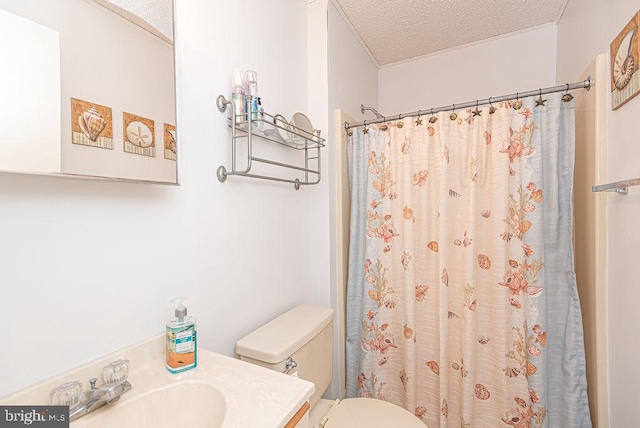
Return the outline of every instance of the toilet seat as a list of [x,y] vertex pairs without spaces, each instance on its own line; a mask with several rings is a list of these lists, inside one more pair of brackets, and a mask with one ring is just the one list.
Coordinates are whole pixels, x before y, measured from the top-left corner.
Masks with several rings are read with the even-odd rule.
[[325,416],[321,422],[320,428],[387,428],[391,427],[414,428],[425,428],[425,425],[416,417],[405,409],[391,403],[381,400],[370,398],[349,398],[336,402]]

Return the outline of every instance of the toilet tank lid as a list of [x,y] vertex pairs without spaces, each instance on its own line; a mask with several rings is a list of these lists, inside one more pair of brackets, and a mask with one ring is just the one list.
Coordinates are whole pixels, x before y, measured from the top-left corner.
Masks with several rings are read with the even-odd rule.
[[333,310],[330,308],[304,304],[297,306],[252,332],[238,341],[236,347],[237,354],[271,364],[283,361],[318,334],[333,320]]

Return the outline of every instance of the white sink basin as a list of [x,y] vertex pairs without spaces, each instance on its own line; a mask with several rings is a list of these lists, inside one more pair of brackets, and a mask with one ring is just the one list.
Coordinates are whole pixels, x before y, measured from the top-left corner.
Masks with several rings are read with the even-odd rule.
[[104,407],[73,422],[70,427],[77,428],[171,428],[179,427],[202,428],[218,428],[222,426],[226,410],[225,399],[219,390],[209,384],[198,382],[185,382],[174,384],[145,393],[132,400],[127,400],[125,394],[119,402]]

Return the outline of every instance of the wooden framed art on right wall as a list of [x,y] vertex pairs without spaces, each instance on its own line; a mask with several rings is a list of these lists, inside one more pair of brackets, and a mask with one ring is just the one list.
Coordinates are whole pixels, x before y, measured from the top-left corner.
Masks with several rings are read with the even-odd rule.
[[636,95],[640,90],[640,73],[638,73],[640,65],[640,56],[638,52],[638,31],[640,24],[640,10],[615,38],[610,46],[611,75],[612,109],[616,110]]

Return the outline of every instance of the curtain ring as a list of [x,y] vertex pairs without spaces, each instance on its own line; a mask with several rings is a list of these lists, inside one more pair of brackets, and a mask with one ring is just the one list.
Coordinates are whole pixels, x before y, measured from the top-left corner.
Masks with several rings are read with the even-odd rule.
[[513,107],[515,110],[519,110],[522,106],[522,101],[519,100],[519,93],[516,93],[516,101],[514,103]]
[[455,104],[453,104],[453,108],[452,112],[449,117],[451,118],[449,119],[453,121],[457,119],[457,114],[455,112]]
[[421,110],[418,110],[418,118],[416,120],[416,126],[422,125],[421,112]]
[[387,131],[388,127],[386,124],[386,117],[383,116],[383,122],[380,128],[383,131]]
[[429,122],[432,124],[437,123],[435,122],[439,119],[433,114],[433,108],[431,108],[431,112],[430,113],[431,117],[429,118]]
[[478,107],[479,103],[479,100],[476,100],[476,107],[473,113],[472,117],[481,116],[481,112]]
[[541,106],[545,106],[545,104],[547,100],[543,99],[542,98],[542,90],[540,87],[539,93],[539,97],[537,101],[536,99],[536,107]]
[[365,119],[363,122],[364,127],[363,128],[363,134],[368,134],[369,130],[367,127],[367,123],[366,125],[367,120]]
[[563,102],[567,102],[571,101],[574,97],[568,92],[570,88],[570,86],[568,82],[566,85],[566,93],[562,96],[562,100]]
[[492,104],[491,98],[493,97],[489,97],[489,103],[490,105],[489,114],[494,114],[496,110],[496,109]]
[[401,112],[398,116],[398,122],[396,126],[399,128],[402,128],[404,124],[403,125],[402,118],[402,114]]

